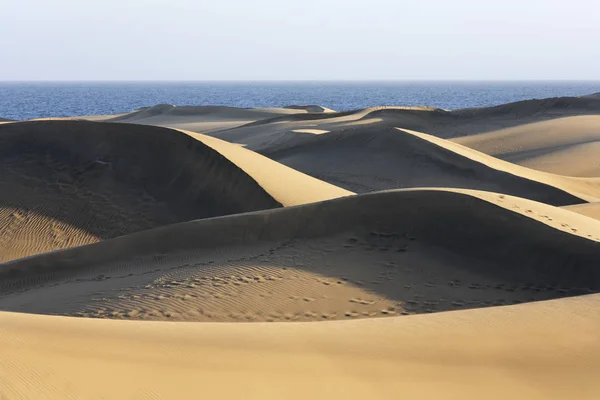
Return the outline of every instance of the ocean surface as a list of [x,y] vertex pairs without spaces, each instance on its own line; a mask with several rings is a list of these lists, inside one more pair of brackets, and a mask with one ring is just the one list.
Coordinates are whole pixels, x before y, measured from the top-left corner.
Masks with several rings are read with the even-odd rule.
[[238,107],[277,107],[304,104],[320,105],[339,111],[386,105],[409,106],[424,105],[450,109],[487,106],[528,99],[567,96],[578,96],[600,92],[600,82],[537,82],[279,82],[133,82],[129,83],[119,82],[94,83],[88,82],[66,83],[0,82],[0,118],[23,120],[32,118],[111,114],[131,111],[141,107],[159,104],[190,105],[222,105]]

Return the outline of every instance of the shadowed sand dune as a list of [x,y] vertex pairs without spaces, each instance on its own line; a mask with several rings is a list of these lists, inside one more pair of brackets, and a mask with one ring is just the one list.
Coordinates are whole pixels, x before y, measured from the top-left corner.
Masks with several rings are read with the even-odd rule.
[[421,313],[510,304],[591,293],[600,290],[600,222],[565,210],[519,198],[487,192],[432,189],[382,192],[342,198],[295,207],[189,222],[137,233],[91,245],[5,263],[0,270],[0,309],[10,311],[132,319],[166,319],[196,321],[293,321],[337,319]]
[[[217,150],[186,134],[168,129],[145,126],[99,123],[66,120],[13,123],[0,125],[0,261],[93,242],[176,222],[277,207],[281,206],[279,199],[289,205],[335,197],[324,195],[332,186],[302,175],[250,151],[239,149],[239,160],[249,165],[257,165],[296,181],[300,192],[295,192],[292,186],[287,187],[285,196],[277,194],[275,199],[248,173]],[[304,184],[303,178],[318,185],[312,191]],[[226,142],[219,147],[227,152]]]
[[109,122],[123,122],[150,125],[165,126],[199,132],[207,132],[234,127],[254,122],[263,119],[267,119],[279,116],[312,113],[329,113],[333,111],[319,106],[293,106],[282,108],[240,108],[221,106],[178,106],[162,104],[109,118],[103,120]]
[[[384,122],[388,125],[429,133],[442,138],[452,138],[488,132],[522,125],[565,117],[592,115],[600,115],[600,98],[596,95],[527,100],[497,106],[455,110],[446,110],[430,107],[374,107],[361,110],[335,112],[313,113],[319,109],[311,108],[308,114],[300,113],[277,115],[255,119],[244,125],[233,126],[211,131],[227,141],[229,133],[223,132],[216,134],[220,130],[234,130],[230,134],[235,135],[236,128],[247,128],[265,125],[280,131],[288,124],[302,125],[311,123],[320,125],[344,122],[371,121]],[[246,130],[247,139],[251,140],[259,131]],[[234,115],[240,110],[247,112],[251,110],[231,108],[226,111]],[[159,120],[153,122],[163,125],[168,125],[177,121]],[[196,122],[202,122],[202,115],[196,115]],[[196,131],[193,127],[186,129]],[[256,109],[258,113],[262,109]]]
[[[381,107],[338,113],[279,115],[258,120],[241,126],[209,131],[211,135],[230,141],[243,144],[251,149],[262,153],[290,140],[298,142],[309,139],[296,134],[314,131],[324,133],[361,127],[384,130],[395,127],[427,133],[442,138],[455,138],[457,142],[488,154],[528,167],[557,174],[572,176],[595,177],[600,169],[595,160],[594,154],[599,130],[600,98],[590,96],[529,100],[492,107],[449,111],[427,107]],[[186,129],[200,132],[200,124]],[[160,123],[167,126],[175,121],[164,120]]]
[[600,181],[585,181],[548,174],[510,164],[448,141],[417,132],[393,128],[383,128],[378,125],[361,125],[333,130],[319,135],[294,133],[286,139],[261,148],[261,153],[277,161],[322,180],[358,192],[407,187],[444,187],[467,188],[501,192],[556,205],[565,205],[594,200],[600,196]]

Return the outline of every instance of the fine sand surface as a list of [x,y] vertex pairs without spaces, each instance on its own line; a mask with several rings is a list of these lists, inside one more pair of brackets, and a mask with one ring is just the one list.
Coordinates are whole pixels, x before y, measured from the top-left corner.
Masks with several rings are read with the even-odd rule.
[[595,202],[591,203],[587,203],[568,206],[562,207],[571,211],[577,213],[596,219],[600,220],[600,202]]
[[467,136],[455,139],[456,142],[502,159],[521,165],[543,171],[573,176],[590,177],[600,177],[600,162],[597,156],[600,149],[600,115],[587,115],[566,117],[507,128],[471,136]]
[[433,109],[406,109],[388,108],[372,109],[341,116],[334,114],[303,116],[286,117],[286,122],[279,117],[273,122],[263,121],[234,129],[226,130],[210,134],[222,139],[241,144],[286,165],[320,179],[355,192],[360,192],[407,187],[428,187],[446,186],[496,191],[545,202],[554,205],[565,205],[597,200],[600,196],[600,179],[567,177],[521,167],[484,154],[435,136],[407,129],[402,124],[423,129],[432,129],[423,121],[449,117],[447,112]]
[[252,324],[133,322],[0,313],[0,374],[2,381],[0,391],[7,399],[28,399],[102,398],[119,399],[197,399],[199,395],[227,399],[395,399],[404,397],[426,399],[519,399],[536,400],[559,399],[597,399],[600,392],[597,380],[600,370],[599,315],[600,297],[594,295],[537,303],[397,318],[310,323]]
[[160,105],[118,115],[44,119],[0,124],[0,398],[196,399],[200,396],[229,399],[397,399],[402,397],[432,399],[600,399],[600,172],[595,151],[600,124],[600,97],[593,96],[533,100],[486,108],[450,111],[426,107],[379,107],[340,113],[320,106],[249,109]]

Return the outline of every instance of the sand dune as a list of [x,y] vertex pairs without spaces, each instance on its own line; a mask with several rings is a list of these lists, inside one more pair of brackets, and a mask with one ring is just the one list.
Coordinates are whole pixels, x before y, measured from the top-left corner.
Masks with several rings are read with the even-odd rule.
[[533,201],[488,192],[435,190],[384,191],[301,206],[183,223],[141,232],[95,244],[11,262],[0,268],[0,309],[20,312],[134,319],[166,319],[196,321],[283,321],[339,319],[420,313],[509,304],[591,293],[600,289],[600,271],[596,266],[600,260],[600,221]]
[[[388,125],[418,131],[429,133],[442,138],[452,138],[483,133],[522,125],[565,117],[592,115],[600,115],[600,97],[588,96],[529,100],[506,104],[498,106],[456,110],[446,110],[430,107],[376,107],[360,110],[328,113],[324,115],[302,114],[275,116],[247,124],[240,128],[278,123],[296,123],[300,129],[303,124],[315,123],[319,125],[325,124],[366,120],[384,122]],[[224,131],[219,137],[230,140]],[[251,138],[256,132],[249,131]]]
[[587,177],[600,177],[600,164],[597,160],[598,145],[600,141],[600,115],[589,115],[566,117],[509,128],[455,139],[456,142],[502,159],[531,168],[565,175]]
[[165,398],[197,399],[199,394],[221,398],[288,399],[392,399],[406,396],[414,398],[507,399],[596,399],[600,394],[598,381],[600,349],[598,340],[600,299],[595,295],[538,303],[388,319],[292,324],[212,324],[112,321],[0,313],[0,374],[3,378],[0,392],[7,398],[32,398],[59,399],[70,398],[153,399]]
[[600,220],[600,202],[595,202],[591,203],[587,203],[561,207],[573,212],[577,213],[596,219]]
[[354,193],[315,178],[283,165],[237,145],[218,139],[209,136],[181,130],[181,132],[185,133],[214,149],[248,174],[276,200],[284,206],[292,206],[336,198],[350,195]]
[[597,399],[600,395],[600,313],[600,179],[595,160],[600,97],[592,96],[535,100],[485,108],[450,111],[427,107],[380,107],[340,112],[311,104],[272,109],[155,106],[120,115],[61,118],[0,124],[0,398],[27,398],[223,398],[450,398]]
[[[540,183],[553,187],[555,192],[565,191],[579,199],[594,201],[600,197],[600,181],[595,179],[597,167],[594,156],[598,115],[579,115],[600,113],[597,102],[578,98],[559,98],[557,99],[533,100],[489,108],[449,111],[425,107],[378,107],[358,111],[284,115],[261,119],[238,127],[209,132],[211,136],[236,143],[317,178],[356,192],[419,186],[444,186],[497,191],[560,205],[573,200],[550,200],[535,189],[512,189],[517,180],[533,181],[533,187]],[[452,140],[482,152],[531,168],[523,169],[480,154],[473,158],[474,153],[462,151],[450,161],[440,155],[456,151],[451,142],[437,141],[430,149],[415,148],[417,142],[403,143],[410,139],[396,133],[394,128],[400,128],[405,132],[422,132],[441,138],[450,138],[465,135]],[[481,171],[489,168],[509,172],[511,184],[487,176]],[[576,179],[557,175],[586,175],[588,179]],[[480,171],[465,173],[464,162],[472,164],[467,168]]]
[[25,122],[0,126],[0,160],[2,167],[0,174],[0,262],[62,248],[76,246],[176,222],[317,201],[353,194],[300,173],[238,146],[193,133],[189,135],[168,129],[134,125],[63,121]]
[[0,127],[0,227],[0,260],[6,260],[110,238],[162,225],[193,219],[277,207],[281,205],[243,171],[216,151],[185,134],[161,128],[68,121],[9,123]]
[[310,113],[334,113],[335,111],[331,109],[322,106],[316,105],[290,105],[282,108],[289,109],[300,110],[304,110]]
[[513,117],[541,114],[550,114],[546,116],[561,115],[564,113],[574,114],[578,113],[587,114],[589,113],[596,114],[600,111],[600,98],[595,94],[577,97],[560,97],[541,99],[526,100],[490,107],[474,108],[458,110],[454,111],[455,114],[462,116],[474,116],[479,117],[488,116],[509,115]]
[[161,126],[165,126],[198,132],[208,132],[230,128],[277,116],[312,113],[328,113],[333,111],[319,106],[293,106],[282,108],[254,108],[250,109],[220,106],[178,106],[162,104],[106,119],[107,122],[122,122]]
[[257,151],[281,163],[325,181],[356,192],[408,187],[442,186],[447,187],[480,189],[505,193],[558,205],[575,204],[600,198],[600,182],[584,181],[547,174],[513,165],[442,139],[408,130],[385,127],[376,123],[337,127],[328,126],[329,131],[318,135],[294,132],[268,144],[263,144]]

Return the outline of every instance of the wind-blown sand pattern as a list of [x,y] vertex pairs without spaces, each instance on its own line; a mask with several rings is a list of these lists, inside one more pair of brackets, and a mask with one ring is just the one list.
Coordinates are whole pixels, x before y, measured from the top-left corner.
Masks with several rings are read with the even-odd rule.
[[329,398],[594,399],[600,397],[600,206],[600,184],[592,156],[600,124],[600,102],[593,96],[528,101],[489,108],[449,111],[425,107],[383,107],[339,113],[319,106],[294,106],[278,109],[157,106],[115,116],[80,117],[0,124],[0,398],[163,398],[196,399],[199,395],[223,398]]

